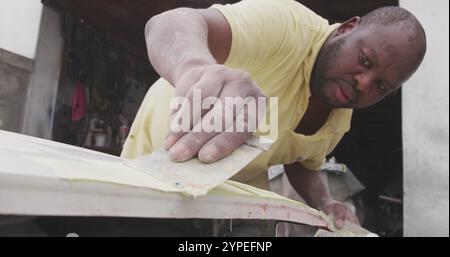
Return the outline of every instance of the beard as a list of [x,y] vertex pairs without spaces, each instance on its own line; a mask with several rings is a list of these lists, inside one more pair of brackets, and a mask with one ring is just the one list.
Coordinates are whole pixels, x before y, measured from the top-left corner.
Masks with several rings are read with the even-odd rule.
[[312,93],[320,97],[324,102],[333,107],[342,108],[346,108],[350,107],[351,103],[343,104],[334,102],[327,93],[327,83],[333,80],[326,76],[332,67],[337,65],[336,62],[338,59],[342,46],[346,40],[345,38],[341,38],[324,46],[323,46],[320,51],[316,59],[313,69],[310,83],[311,85]]

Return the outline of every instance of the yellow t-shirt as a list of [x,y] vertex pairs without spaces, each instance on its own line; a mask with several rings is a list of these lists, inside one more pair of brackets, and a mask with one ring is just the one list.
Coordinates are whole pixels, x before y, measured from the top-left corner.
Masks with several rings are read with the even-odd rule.
[[[352,113],[351,109],[333,109],[324,125],[313,135],[305,136],[294,131],[306,111],[310,94],[309,82],[314,63],[320,48],[330,34],[339,24],[329,25],[327,21],[299,3],[291,0],[245,0],[235,4],[215,5],[211,7],[219,10],[225,17],[230,25],[232,33],[232,43],[230,52],[225,64],[226,66],[247,71],[256,82],[269,97],[278,97],[278,137],[269,150],[263,153],[231,179],[265,189],[268,188],[267,170],[271,165],[292,163],[298,161],[305,167],[312,170],[318,170],[325,160],[325,156],[332,151],[345,133],[349,130]],[[140,155],[149,153],[162,146],[169,129],[170,113],[169,104],[175,89],[165,80],[161,78],[151,86],[136,116],[122,153],[122,158],[135,158]]]

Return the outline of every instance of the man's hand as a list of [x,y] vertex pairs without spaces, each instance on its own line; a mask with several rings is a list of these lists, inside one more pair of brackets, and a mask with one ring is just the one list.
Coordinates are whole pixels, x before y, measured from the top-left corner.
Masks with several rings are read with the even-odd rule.
[[328,188],[322,179],[322,175],[321,172],[309,170],[301,165],[298,161],[288,165],[284,165],[287,177],[292,185],[299,195],[303,197],[309,205],[322,211],[326,214],[334,217],[335,224],[338,229],[341,229],[344,225],[346,219],[354,223],[359,224],[357,217],[352,209],[344,203],[333,200]]
[[[176,102],[171,119],[171,131],[165,141],[165,146],[173,161],[186,161],[198,155],[200,161],[208,163],[216,161],[228,155],[251,136],[263,115],[257,113],[265,111],[261,106],[256,106],[257,111],[247,111],[251,97],[257,104],[260,97],[266,105],[266,97],[249,75],[243,71],[230,69],[222,65],[227,58],[231,48],[232,37],[231,29],[225,17],[217,10],[213,8],[203,9],[177,8],[152,17],[148,22],[145,29],[147,48],[150,62],[157,72],[174,87],[176,100],[185,97],[180,103]],[[227,112],[230,108],[221,106],[217,102],[221,103],[226,105],[225,97],[239,97],[244,100],[245,108],[236,104],[231,111],[231,115],[223,115],[219,119],[216,114]],[[211,124],[211,120],[215,124],[209,127],[220,128],[204,131],[203,124]],[[186,123],[182,124],[182,131],[177,123],[182,118]],[[197,92],[201,92],[201,99],[194,101]],[[216,127],[218,120],[223,122]],[[219,100],[211,101],[212,97]],[[194,109],[194,105],[201,106]],[[235,132],[222,132],[226,130]],[[208,101],[203,102],[206,97]]]
[[334,217],[334,221],[335,225],[338,229],[342,229],[344,225],[346,220],[347,220],[354,223],[359,225],[359,222],[357,217],[353,210],[347,205],[346,204],[332,199],[327,199],[322,206],[319,206],[319,209],[328,215],[330,215]]
[[[234,70],[218,64],[196,65],[191,69],[188,64],[184,66],[180,76],[175,82],[175,97],[182,99],[172,111],[171,124],[171,129],[165,141],[165,147],[169,152],[171,159],[175,161],[186,161],[197,155],[200,161],[207,163],[214,162],[228,155],[248,139],[256,129],[266,109],[260,104],[265,103],[267,99],[263,92],[246,72],[239,70]],[[219,124],[220,130],[205,131],[205,124]],[[254,101],[256,109],[244,108],[243,102]],[[186,126],[182,128],[183,121],[190,131],[186,131]],[[194,108],[195,103],[202,108]],[[226,105],[231,101],[235,105]],[[239,131],[239,127],[245,129]],[[173,127],[178,131],[172,131]],[[204,100],[208,97],[210,101]]]

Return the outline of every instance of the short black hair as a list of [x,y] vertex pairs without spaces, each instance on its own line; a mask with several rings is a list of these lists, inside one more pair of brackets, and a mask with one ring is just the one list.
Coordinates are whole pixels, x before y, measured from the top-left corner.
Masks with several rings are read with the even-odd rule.
[[418,59],[419,57],[419,62],[421,62],[425,54],[426,50],[426,35],[424,30],[422,26],[416,17],[406,9],[396,6],[386,6],[374,10],[368,13],[361,18],[360,27],[365,28],[375,25],[384,26],[401,26],[407,37],[409,42],[415,42],[419,44],[419,48],[417,54]]
[[386,26],[392,25],[396,25],[403,21],[410,22],[417,22],[417,19],[410,12],[403,8],[396,6],[387,6],[378,8],[368,13],[362,17],[361,21],[361,25],[365,25],[374,24]]

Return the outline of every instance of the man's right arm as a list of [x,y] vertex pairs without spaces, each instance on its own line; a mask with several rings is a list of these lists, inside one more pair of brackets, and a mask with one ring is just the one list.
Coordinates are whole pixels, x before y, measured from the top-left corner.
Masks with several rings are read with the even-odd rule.
[[147,23],[145,29],[145,37],[147,45],[149,59],[156,71],[173,85],[175,86],[177,81],[187,70],[198,67],[223,63],[228,55],[231,45],[231,31],[227,21],[219,11],[215,9],[201,9],[179,8],[162,13],[151,18]]
[[[192,113],[193,91],[196,89],[200,90],[202,99],[209,97],[215,97],[223,102],[225,97],[252,97],[257,98],[266,96],[246,72],[229,68],[221,64],[227,59],[231,46],[231,29],[225,17],[216,9],[198,9],[180,8],[160,14],[154,17],[147,23],[145,33],[149,58],[156,71],[165,79],[175,87],[175,97],[186,97],[179,109],[173,111],[172,120],[176,122],[183,113],[191,113],[190,120],[191,128],[199,123],[203,117],[218,111],[222,113],[221,105],[215,106],[208,110],[202,110],[202,113]],[[226,156],[249,138],[254,133],[247,131],[243,132],[176,132],[170,131],[165,141],[165,145],[173,161],[186,161],[197,155],[201,161],[208,163],[216,161]],[[236,111],[244,113],[245,121],[254,120],[255,114],[250,114],[243,109]],[[224,122],[223,131],[227,128],[235,125]],[[258,122],[262,117],[257,117]],[[250,124],[244,124],[248,128]]]

